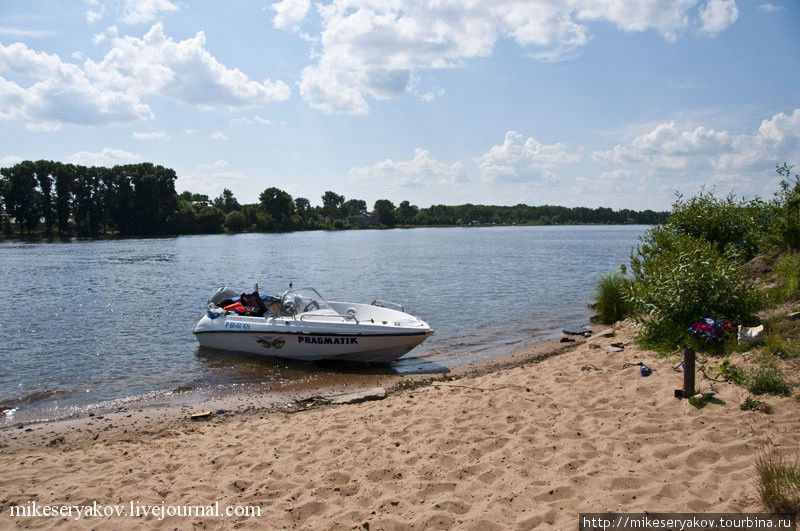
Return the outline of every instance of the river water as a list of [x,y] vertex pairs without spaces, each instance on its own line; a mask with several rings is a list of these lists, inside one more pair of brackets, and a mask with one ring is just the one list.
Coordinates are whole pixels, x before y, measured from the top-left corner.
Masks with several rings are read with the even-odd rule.
[[646,226],[568,226],[550,227],[419,228],[411,229],[189,236],[173,238],[84,241],[49,243],[0,242],[0,282],[6,294],[0,318],[0,400],[6,423],[23,418],[58,418],[101,404],[110,405],[170,394],[175,388],[227,389],[267,382],[285,382],[315,374],[358,370],[310,363],[303,364],[199,348],[192,331],[214,289],[223,285],[249,292],[257,281],[261,293],[281,294],[292,281],[295,287],[315,287],[328,299],[367,303],[375,298],[401,303],[406,311],[425,319],[436,334],[387,370],[410,373],[426,367],[451,367],[483,357],[505,354],[534,341],[556,336],[562,327],[588,323],[592,288],[597,278],[627,262],[631,249]]

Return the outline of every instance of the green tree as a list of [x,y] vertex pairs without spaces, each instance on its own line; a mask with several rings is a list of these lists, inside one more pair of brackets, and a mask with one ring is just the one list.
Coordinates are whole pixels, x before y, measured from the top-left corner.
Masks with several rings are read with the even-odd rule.
[[116,227],[120,235],[127,236],[134,234],[136,230],[135,212],[133,206],[134,191],[129,176],[123,173],[112,170],[105,175],[106,208],[110,219]]
[[203,234],[210,234],[223,232],[223,225],[226,219],[222,210],[212,206],[198,206],[199,209],[196,215],[195,220],[198,230],[197,232]]
[[76,173],[76,167],[72,164],[63,164],[57,163],[54,168],[55,176],[56,210],[56,218],[59,235],[66,235],[70,233],[69,222],[70,212],[72,207],[73,185]]
[[342,204],[342,213],[344,217],[356,215],[363,214],[367,212],[367,206],[365,200],[355,199],[351,199],[346,201]]
[[395,213],[396,214],[397,222],[401,224],[407,225],[412,223],[414,218],[419,210],[417,206],[411,205],[408,200],[403,200],[398,206]]
[[6,182],[3,197],[6,213],[14,219],[21,234],[28,233],[37,227],[40,219],[40,192],[36,189],[37,183],[35,175],[35,164],[30,161],[23,161],[11,167],[0,170],[0,174],[4,177]]
[[277,226],[277,230],[284,230],[292,228],[292,219],[294,212],[295,205],[290,194],[273,186],[263,191],[260,195],[259,199],[262,210],[272,218]]
[[374,203],[373,214],[378,217],[380,224],[390,227],[392,227],[396,224],[395,215],[395,206],[391,201],[384,199],[379,199]]
[[53,171],[56,163],[44,160],[35,161],[35,168],[36,178],[39,186],[40,212],[44,222],[46,234],[50,235],[55,222],[56,215],[53,194]]
[[225,188],[222,193],[218,197],[214,199],[213,204],[216,208],[218,208],[227,214],[235,210],[239,210],[241,206],[234,196],[231,190]]
[[173,231],[178,234],[192,234],[197,232],[196,217],[196,212],[194,206],[190,200],[186,200],[182,194],[177,203],[178,205],[173,218]]
[[248,227],[246,215],[238,210],[233,210],[225,216],[224,226],[227,231],[230,232],[236,233],[244,231]]
[[295,206],[295,211],[297,219],[297,225],[301,227],[310,227],[313,216],[313,211],[309,200],[303,197],[299,197],[294,200]]
[[[135,213],[136,227],[136,233],[144,235],[155,234],[163,234],[169,231],[172,220],[177,208],[177,195],[175,191],[174,184],[176,177],[174,170],[149,163],[136,164],[138,165],[117,166],[113,169],[131,176],[134,191],[133,198],[133,208]],[[207,196],[205,196],[204,204],[209,204]],[[221,228],[222,221],[218,224]]]
[[323,215],[330,220],[340,219],[342,216],[342,207],[344,203],[344,197],[331,191],[326,191],[322,197],[322,201],[323,205],[322,210]]

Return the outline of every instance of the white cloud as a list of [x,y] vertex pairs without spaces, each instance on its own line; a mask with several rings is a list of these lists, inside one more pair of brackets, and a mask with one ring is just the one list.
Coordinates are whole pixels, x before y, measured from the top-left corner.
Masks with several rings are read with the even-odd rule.
[[5,167],[14,165],[26,159],[15,155],[8,155],[0,158],[0,167]]
[[200,131],[196,130],[198,129],[186,129],[185,132],[185,134],[195,134]]
[[69,162],[76,164],[88,166],[110,166],[134,162],[142,160],[141,156],[121,149],[107,148],[99,152],[94,152],[82,151],[75,153],[68,158]]
[[693,159],[718,156],[722,150],[732,150],[730,135],[725,131],[717,131],[700,126],[692,130],[683,130],[673,121],[659,124],[652,130],[633,139],[629,145],[618,144],[610,150],[593,152],[593,158],[597,161],[609,161],[617,163],[637,163],[646,162],[655,167],[674,169],[681,169],[692,165]]
[[143,140],[169,140],[170,136],[164,131],[155,131],[151,132],[132,132],[132,139]]
[[197,166],[197,170],[207,170],[227,168],[229,166],[227,161],[223,159],[218,159],[212,163],[206,164],[201,164]]
[[[127,123],[154,117],[151,108],[141,99],[151,96],[160,96],[205,108],[234,108],[263,105],[270,102],[287,100],[290,96],[290,88],[282,81],[252,81],[240,70],[220,64],[205,48],[205,38],[202,31],[192,38],[177,42],[165,35],[161,24],[156,24],[140,39],[133,37],[117,37],[117,27],[109,26],[106,31],[95,36],[97,43],[110,38],[113,46],[98,63],[88,59],[81,65],[62,61],[58,55],[37,51],[19,42],[6,46],[0,43],[0,119],[16,119],[32,122],[61,122],[87,124]],[[19,79],[33,79],[30,85],[22,86],[2,76],[7,72],[19,75]]]
[[141,39],[128,36],[113,38],[113,47],[98,64],[88,59],[84,68],[93,75],[104,80],[111,87],[143,95],[156,94],[167,96],[182,102],[208,108],[254,106],[276,101],[286,101],[290,96],[290,88],[282,81],[273,82],[268,79],[261,83],[252,80],[240,70],[223,65],[205,48],[206,40],[203,31],[199,32],[192,38],[176,42],[165,34],[161,23],[156,23]]
[[216,140],[220,140],[224,141],[229,139],[226,135],[219,131],[215,131],[214,133],[210,135],[210,138]]
[[577,152],[570,152],[565,144],[560,143],[550,144],[544,144],[532,137],[525,139],[522,134],[512,130],[507,132],[502,144],[492,146],[487,152],[480,156],[477,162],[483,179],[490,182],[500,179],[511,180],[535,180],[541,178],[552,181],[556,178],[553,170],[557,167],[574,163],[581,159],[581,154]]
[[25,125],[26,129],[36,132],[54,132],[60,130],[62,126],[61,122],[55,121],[42,121],[38,122],[30,122]]
[[35,80],[29,87],[23,87],[0,76],[0,118],[25,120],[32,123],[45,122],[63,122],[88,124],[126,122],[152,118],[152,110],[140,101],[138,96],[124,89],[107,87],[75,64],[63,62],[58,55],[35,51],[20,42],[6,46],[0,44],[0,74],[7,72],[24,75]]
[[101,43],[106,40],[107,37],[106,37],[105,33],[100,33],[94,34],[91,40],[94,45],[100,44]]
[[420,186],[450,184],[464,180],[464,171],[463,164],[458,161],[450,165],[438,161],[432,158],[429,151],[416,147],[413,158],[409,161],[395,161],[388,159],[371,166],[359,167],[354,167],[349,170],[349,180],[358,182],[371,181],[376,182],[389,186]]
[[[535,58],[557,60],[574,55],[590,38],[587,22],[606,21],[625,31],[655,30],[668,40],[674,40],[690,26],[697,0],[679,0],[672,2],[633,0],[499,0],[488,2],[407,0],[402,2],[371,0],[333,0],[328,4],[316,4],[322,20],[322,29],[318,37],[309,37],[314,44],[315,62],[302,69],[299,85],[302,97],[314,108],[329,114],[363,114],[369,111],[369,99],[382,100],[414,91],[414,75],[422,71],[462,67],[469,59],[490,56],[499,39],[513,40]],[[716,33],[735,20],[738,11],[732,0],[709,0],[702,10],[702,26],[707,33]],[[288,9],[289,1],[279,2],[282,9]],[[435,95],[425,92],[423,98]]]
[[245,117],[239,117],[232,119],[230,123],[232,126],[249,125],[259,124],[262,125],[286,125],[286,121],[280,120],[280,121],[262,118],[260,115],[255,115],[251,118]]
[[706,182],[723,184],[734,190],[736,183],[746,191],[761,193],[752,181],[753,175],[767,176],[773,174],[775,165],[784,161],[795,161],[800,159],[800,107],[789,114],[779,113],[763,121],[755,132],[748,134],[734,134],[725,130],[716,130],[705,126],[683,127],[672,121],[659,124],[649,131],[634,138],[629,143],[619,144],[608,150],[593,152],[593,159],[598,162],[610,164],[618,170],[630,171],[645,178],[658,178],[668,187]]
[[85,12],[86,20],[89,25],[93,24],[99,20],[104,16],[105,12],[105,6],[101,5],[98,9],[89,9]]
[[700,9],[699,14],[701,25],[701,31],[711,35],[715,35],[725,29],[736,21],[738,17],[738,8],[734,0],[710,0]]
[[773,4],[769,3],[767,3],[759,5],[758,9],[763,12],[767,13],[771,13],[777,11],[782,10],[782,6],[777,6]]
[[722,170],[727,170],[773,168],[775,164],[785,161],[796,161],[800,159],[800,108],[796,108],[791,114],[779,113],[761,123],[757,131],[751,135],[740,135],[733,138],[731,151],[721,155],[714,165]]
[[247,179],[247,174],[231,168],[228,162],[222,159],[219,159],[211,163],[198,165],[194,168],[188,168],[178,171],[179,176],[178,180],[178,184],[180,188],[200,193],[204,193],[212,197],[218,195],[224,187],[231,187],[230,183]]
[[284,29],[297,30],[307,14],[310,6],[310,0],[282,0],[272,4],[272,8],[276,13],[273,19],[273,24],[275,28]]
[[39,30],[20,28],[4,26],[0,26],[0,35],[15,38],[40,38],[50,36],[55,34],[55,32],[51,30]]
[[575,177],[576,186],[573,188],[573,192],[581,194],[586,193],[590,193],[594,194],[603,192],[608,193],[630,191],[629,180],[633,173],[629,170],[613,170],[611,171],[602,171],[598,177]]
[[178,10],[178,6],[174,3],[168,0],[124,0],[121,21],[130,24],[134,24],[154,21],[159,17],[162,12],[174,12]]

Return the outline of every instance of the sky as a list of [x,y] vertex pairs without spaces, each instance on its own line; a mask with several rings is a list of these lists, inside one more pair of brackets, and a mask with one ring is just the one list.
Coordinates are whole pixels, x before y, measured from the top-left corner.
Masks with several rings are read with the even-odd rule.
[[693,194],[703,185],[722,194],[771,197],[777,187],[776,163],[800,164],[800,4],[794,0],[492,0],[321,0],[248,1],[180,0],[0,0],[0,167],[38,158],[100,166],[153,161],[177,172],[176,189],[217,196],[228,187],[242,203],[256,202],[261,191],[274,186],[319,205],[326,190],[372,203],[381,198],[418,205],[478,203],[669,209],[676,193]]

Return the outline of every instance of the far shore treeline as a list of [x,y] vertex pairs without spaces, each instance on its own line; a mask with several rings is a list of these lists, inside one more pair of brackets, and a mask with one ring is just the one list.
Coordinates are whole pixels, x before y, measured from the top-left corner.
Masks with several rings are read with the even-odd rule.
[[386,198],[377,200],[370,211],[364,199],[350,199],[328,190],[321,196],[321,206],[315,206],[305,197],[294,198],[286,192],[274,187],[265,188],[256,204],[240,204],[228,188],[215,198],[189,192],[177,193],[174,186],[176,175],[174,170],[150,163],[96,167],[41,160],[22,162],[0,169],[0,218],[4,236],[81,236],[92,237],[105,235],[140,236],[252,232],[409,226],[435,226],[505,224],[553,225],[558,224],[657,224],[666,221],[667,212],[637,211],[626,209],[545,206],[439,205],[421,208],[404,201],[396,206]]

